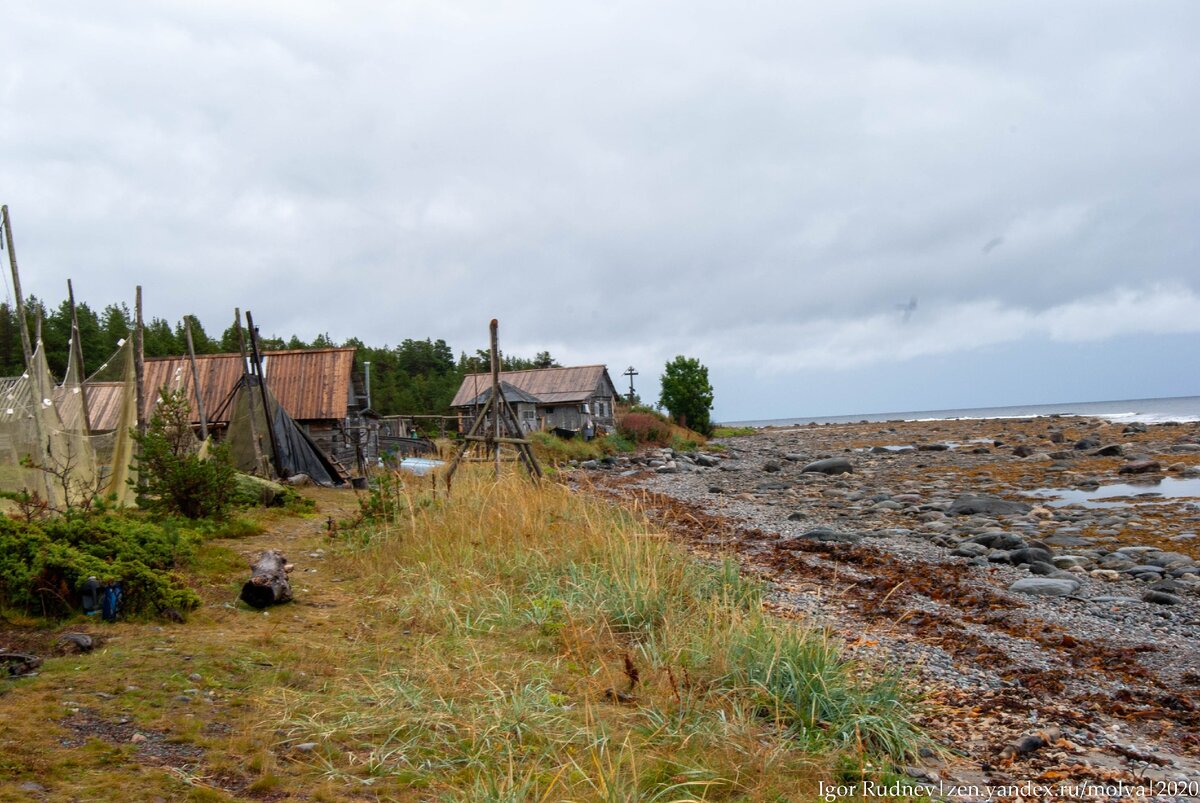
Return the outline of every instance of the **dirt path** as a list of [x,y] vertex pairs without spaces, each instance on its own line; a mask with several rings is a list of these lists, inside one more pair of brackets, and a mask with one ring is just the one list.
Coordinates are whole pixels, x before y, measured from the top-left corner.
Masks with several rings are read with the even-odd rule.
[[[303,516],[271,512],[264,513],[265,532],[247,537],[209,541],[201,550],[193,578],[204,604],[183,623],[73,621],[51,631],[11,625],[0,630],[0,647],[35,649],[47,658],[36,675],[0,684],[0,800],[75,800],[278,799],[269,782],[271,767],[282,761],[277,734],[256,724],[264,716],[260,690],[298,684],[319,673],[327,645],[353,631],[355,595],[324,566],[329,519],[347,519],[358,507],[352,492],[310,488],[304,492],[318,503],[317,512]],[[280,549],[294,565],[295,603],[258,612],[236,602],[250,560],[265,549]],[[92,634],[97,648],[85,655],[61,655],[55,643],[63,631]]]

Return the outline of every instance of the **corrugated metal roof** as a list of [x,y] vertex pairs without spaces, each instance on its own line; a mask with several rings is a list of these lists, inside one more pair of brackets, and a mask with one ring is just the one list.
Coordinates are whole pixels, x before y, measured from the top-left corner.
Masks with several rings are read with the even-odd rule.
[[[583,402],[592,396],[603,380],[612,388],[612,382],[604,365],[583,366],[500,372],[500,379],[537,398],[540,404]],[[487,373],[467,375],[450,405],[454,407],[471,406],[473,399],[490,386],[491,376]]]
[[[351,390],[351,378],[356,348],[332,348],[328,349],[263,352],[264,370],[268,387],[285,410],[296,420],[345,419]],[[213,418],[244,372],[240,354],[197,355],[196,361],[206,414],[211,423],[226,423],[227,409],[221,418]],[[146,358],[145,365],[145,417],[149,418],[161,388],[184,391],[190,403],[193,422],[200,421],[194,400],[191,368],[187,357]],[[115,427],[119,411],[120,383],[88,383],[89,416],[94,430],[101,431]]]

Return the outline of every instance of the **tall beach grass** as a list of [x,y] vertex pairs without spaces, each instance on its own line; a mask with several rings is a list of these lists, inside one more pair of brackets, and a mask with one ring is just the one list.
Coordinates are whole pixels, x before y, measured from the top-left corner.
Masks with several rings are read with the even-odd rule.
[[879,773],[910,757],[919,744],[901,683],[844,657],[836,641],[820,630],[773,618],[762,611],[762,584],[742,576],[733,562],[713,564],[694,558],[634,512],[547,482],[537,486],[514,474],[493,482],[488,471],[460,472],[451,498],[433,494],[429,481],[394,476],[380,483],[368,522],[342,535],[327,571],[355,579],[357,626],[305,654],[310,673],[303,682],[276,687],[265,702],[283,750],[300,743],[317,745],[305,756],[326,780],[372,787],[375,794],[470,800],[631,800],[804,799],[839,772]]

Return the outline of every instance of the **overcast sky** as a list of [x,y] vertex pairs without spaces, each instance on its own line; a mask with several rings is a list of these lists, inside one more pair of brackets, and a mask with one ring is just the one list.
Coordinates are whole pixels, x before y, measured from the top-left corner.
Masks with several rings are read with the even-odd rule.
[[218,333],[240,305],[266,332],[394,344],[406,338],[444,338],[457,351],[485,347],[487,319],[499,317],[504,350],[528,355],[547,349],[565,363],[607,363],[615,380],[632,363],[643,396],[654,396],[664,361],[682,352],[710,367],[720,420],[1200,394],[1200,294],[1200,2],[1065,2],[579,3],[287,3],[197,2],[11,3],[0,26],[0,200],[10,206],[25,292],[61,300],[67,277],[94,308],[145,291],[147,314],[176,320],[189,311]]

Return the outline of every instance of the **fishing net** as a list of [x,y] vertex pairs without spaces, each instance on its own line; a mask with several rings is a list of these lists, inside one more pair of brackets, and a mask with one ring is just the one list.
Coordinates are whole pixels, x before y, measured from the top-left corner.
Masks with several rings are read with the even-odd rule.
[[[239,470],[267,477],[305,475],[318,485],[333,486],[342,484],[343,478],[340,471],[284,409],[269,387],[261,386],[257,377],[246,375],[240,380],[234,391],[230,405],[229,429],[226,439],[232,461]],[[275,455],[278,455],[279,467],[275,466]]]
[[266,477],[276,477],[270,462],[271,445],[268,440],[267,419],[256,379],[252,377],[243,377],[234,390],[230,404],[228,432],[225,438],[233,464],[241,471]]
[[132,338],[126,338],[112,356],[88,378],[84,386],[89,413],[90,429],[89,439],[95,456],[98,474],[105,495],[115,495],[117,505],[130,507],[135,503],[137,475],[134,443],[132,434],[137,425],[136,369]]

